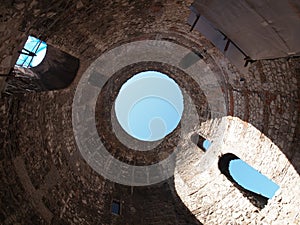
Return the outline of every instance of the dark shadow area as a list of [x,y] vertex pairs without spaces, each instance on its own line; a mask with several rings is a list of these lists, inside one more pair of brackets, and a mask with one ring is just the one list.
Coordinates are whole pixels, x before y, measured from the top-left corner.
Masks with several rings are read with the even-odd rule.
[[[113,186],[113,194],[107,197],[113,202],[116,198],[121,204],[122,209],[120,215],[112,213],[111,214],[110,224],[116,224],[125,225],[123,224],[138,225],[160,224],[169,225],[202,225],[183,203],[177,194],[175,189],[174,176],[166,181],[155,185],[140,187],[132,187],[115,184]],[[112,209],[109,205],[107,210]]]

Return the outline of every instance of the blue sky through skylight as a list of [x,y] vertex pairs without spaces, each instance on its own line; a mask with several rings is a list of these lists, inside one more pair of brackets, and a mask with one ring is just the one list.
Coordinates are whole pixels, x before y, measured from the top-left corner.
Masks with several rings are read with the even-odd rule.
[[157,71],[147,71],[139,73],[128,80],[121,88],[115,103],[115,109],[118,121],[125,131],[132,136],[140,140],[147,141],[155,141],[163,138],[174,130],[180,121],[183,110],[183,97],[180,88],[173,79]]
[[260,194],[266,197],[271,198],[273,197],[275,193],[279,188],[279,186],[268,178],[260,173],[255,169],[242,160],[238,159],[234,160],[232,160],[229,165],[229,170],[231,175],[238,184],[245,188],[258,194]]
[[40,64],[44,58],[46,54],[47,48],[47,44],[44,42],[34,37],[30,36],[29,36],[23,48],[22,52],[28,53],[28,51],[36,54],[36,56],[29,56],[25,54],[20,54],[20,55],[16,63],[16,65],[27,68],[34,67]]
[[207,140],[206,139],[203,143],[203,148],[207,151],[210,146],[211,146],[211,142]]

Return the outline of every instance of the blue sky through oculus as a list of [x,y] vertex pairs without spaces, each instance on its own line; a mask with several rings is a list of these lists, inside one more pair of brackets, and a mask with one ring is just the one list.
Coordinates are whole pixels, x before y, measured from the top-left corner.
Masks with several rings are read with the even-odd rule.
[[121,88],[115,102],[115,109],[118,121],[124,130],[130,135],[140,140],[147,141],[154,141],[162,139],[176,128],[181,118],[183,110],[183,97],[180,89],[176,82],[168,76],[156,71],[145,71],[137,74],[128,80]]

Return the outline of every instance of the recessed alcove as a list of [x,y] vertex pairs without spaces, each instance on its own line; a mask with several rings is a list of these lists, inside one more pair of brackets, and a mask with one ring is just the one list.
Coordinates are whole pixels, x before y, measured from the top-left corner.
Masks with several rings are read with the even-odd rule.
[[11,69],[9,75],[7,75],[5,93],[11,95],[29,92],[37,92],[55,90],[63,89],[71,85],[77,74],[80,64],[79,59],[33,36],[29,35],[24,45],[17,53],[19,54],[14,66]]
[[244,196],[248,198],[253,204],[259,208],[263,208],[267,204],[268,200],[274,196],[276,191],[279,189],[279,186],[271,180],[235,155],[231,153],[227,153],[222,155],[218,163],[219,168],[222,174],[224,174],[237,188],[243,192]]
[[43,41],[39,39],[32,36],[28,36],[28,38],[22,50],[16,63],[16,66],[20,67],[29,68],[35,67],[39,65],[43,60],[44,59],[47,52],[47,44]]
[[212,141],[207,140],[207,139],[200,135],[195,133],[191,137],[191,141],[195,144],[204,152],[206,152],[208,150],[212,143],[210,142]]

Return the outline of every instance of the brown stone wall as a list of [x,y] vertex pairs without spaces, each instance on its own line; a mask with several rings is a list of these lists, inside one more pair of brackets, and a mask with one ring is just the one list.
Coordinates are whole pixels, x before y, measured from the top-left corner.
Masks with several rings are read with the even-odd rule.
[[[0,196],[0,224],[6,224],[145,224],[299,224],[298,204],[299,198],[299,144],[299,82],[300,59],[283,59],[260,61],[252,64],[248,73],[243,74],[239,72],[203,37],[195,31],[189,32],[190,27],[186,23],[189,12],[188,6],[192,1],[149,1],[145,0],[95,1],[82,0],[76,1],[33,1],[4,1],[1,7],[0,28],[0,73],[7,73],[14,64],[18,56],[17,52],[22,46],[29,34],[34,35],[52,45],[80,59],[80,69],[71,87],[60,91],[37,93],[30,93],[17,96],[6,96],[1,98],[0,113],[1,122],[0,133],[0,169],[1,173]],[[149,40],[167,40],[203,54],[204,58],[201,64],[207,69],[209,76],[204,81],[202,90],[197,87],[190,93],[196,97],[205,95],[196,107],[199,113],[207,103],[207,114],[203,115],[203,122],[195,125],[179,144],[190,151],[194,161],[185,162],[176,169],[175,176],[166,181],[156,185],[147,187],[130,187],[112,183],[99,175],[85,162],[78,149],[74,138],[72,126],[72,102],[77,83],[90,64],[106,50],[134,40]],[[218,169],[217,164],[220,154],[232,152],[272,179],[280,186],[280,190],[261,211],[251,204]],[[190,137],[196,131],[213,142],[211,149],[205,154],[191,142]],[[121,200],[122,212],[120,216],[112,215],[110,211],[112,199]],[[183,80],[181,75],[171,68],[166,68],[167,72],[174,72],[174,79]],[[206,86],[206,82],[218,82],[218,89]],[[185,160],[185,154],[177,156]],[[219,113],[211,111],[214,107]],[[132,70],[139,70],[138,66]]]

